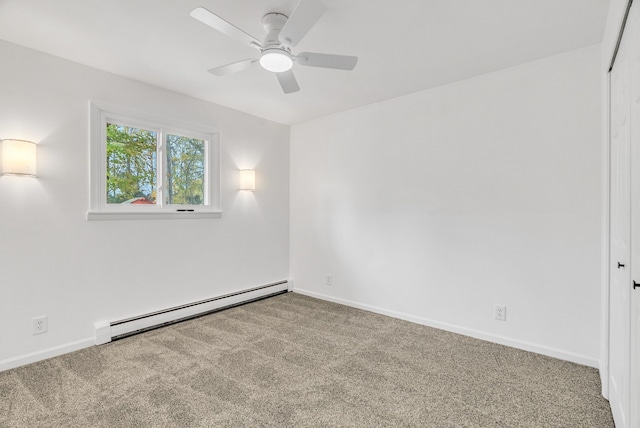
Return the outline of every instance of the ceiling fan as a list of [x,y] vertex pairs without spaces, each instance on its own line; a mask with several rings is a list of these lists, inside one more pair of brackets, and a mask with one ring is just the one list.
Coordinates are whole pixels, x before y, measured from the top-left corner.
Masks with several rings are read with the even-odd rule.
[[259,50],[261,54],[256,58],[251,58],[207,70],[218,77],[245,70],[258,63],[265,69],[275,73],[284,93],[290,93],[299,91],[299,87],[292,70],[294,62],[300,65],[343,70],[353,70],[358,60],[356,56],[350,56],[305,52],[295,55],[291,52],[291,48],[297,45],[324,13],[328,7],[320,0],[300,0],[290,17],[280,13],[274,12],[266,14],[262,20],[267,35],[262,42],[210,11],[202,7],[195,8],[190,15],[199,21],[228,36]]

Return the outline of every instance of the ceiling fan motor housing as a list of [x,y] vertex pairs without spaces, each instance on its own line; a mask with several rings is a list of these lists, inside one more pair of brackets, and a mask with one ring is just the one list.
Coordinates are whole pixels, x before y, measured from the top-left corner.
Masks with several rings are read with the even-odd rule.
[[260,58],[260,63],[263,68],[272,72],[282,72],[290,70],[293,64],[293,59],[289,49],[281,45],[279,38],[280,32],[286,23],[288,19],[286,15],[278,13],[269,13],[262,18],[263,25],[267,33],[263,46]]
[[280,32],[286,23],[288,19],[286,15],[279,13],[273,13],[265,14],[262,20],[263,26],[267,34],[265,39],[263,45],[265,49],[277,47],[280,47],[281,44],[278,38]]

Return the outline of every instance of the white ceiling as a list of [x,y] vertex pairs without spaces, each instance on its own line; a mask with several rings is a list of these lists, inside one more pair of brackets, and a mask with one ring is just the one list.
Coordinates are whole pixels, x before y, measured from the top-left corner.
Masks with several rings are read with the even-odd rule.
[[345,71],[293,66],[301,91],[284,95],[275,76],[259,67],[219,78],[207,72],[209,68],[256,56],[257,51],[223,35],[190,17],[189,12],[197,6],[204,6],[260,40],[265,36],[260,19],[268,12],[291,13],[298,0],[0,0],[0,39],[216,103],[281,123],[291,124],[426,89],[559,53],[601,42],[609,0],[363,0],[323,0],[328,7],[327,12],[294,50],[359,56],[359,63],[353,71]]

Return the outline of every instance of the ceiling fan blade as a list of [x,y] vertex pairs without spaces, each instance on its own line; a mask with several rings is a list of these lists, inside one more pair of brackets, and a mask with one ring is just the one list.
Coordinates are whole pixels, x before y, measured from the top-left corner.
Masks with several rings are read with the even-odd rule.
[[252,36],[208,10],[202,7],[197,7],[191,11],[190,15],[194,18],[203,23],[224,34],[241,42],[249,45],[260,50],[262,47],[261,42]]
[[288,69],[288,71],[277,73],[275,73],[284,92],[286,94],[299,91],[300,89],[298,84],[292,71]]
[[250,67],[259,61],[258,59],[247,59],[222,66],[213,68],[207,71],[218,76],[223,76],[238,72],[246,69]]
[[357,63],[359,57],[351,56],[338,55],[304,52],[299,54],[295,57],[296,63],[305,66],[309,66],[327,68],[346,70],[352,70]]
[[287,21],[279,34],[279,41],[287,47],[292,47],[298,44],[301,40],[325,12],[327,8],[325,4],[320,0],[300,0],[289,19]]

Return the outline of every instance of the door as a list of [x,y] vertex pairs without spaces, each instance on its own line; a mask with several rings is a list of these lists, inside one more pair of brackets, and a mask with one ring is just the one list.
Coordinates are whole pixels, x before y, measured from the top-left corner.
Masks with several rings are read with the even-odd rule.
[[617,428],[640,428],[640,337],[640,287],[634,287],[634,283],[640,283],[640,2],[635,2],[632,6],[613,68],[610,77],[611,110],[610,123],[610,170],[611,174],[610,203],[610,263],[609,296],[609,398]]
[[629,285],[631,281],[631,194],[630,190],[631,180],[630,173],[631,125],[630,120],[631,112],[630,97],[629,49],[631,28],[628,26],[624,33],[610,77],[611,110],[610,125],[610,171],[611,175],[610,204],[610,268],[609,291],[609,399],[617,428],[630,428],[630,290]]
[[629,292],[630,306],[630,351],[629,355],[630,375],[629,407],[630,411],[629,427],[640,428],[640,288],[633,285],[640,283],[640,6],[639,2],[635,2],[630,12],[629,21],[630,48],[628,54],[631,93],[630,98],[631,109],[630,113],[631,177],[631,274],[632,281],[627,288]]

